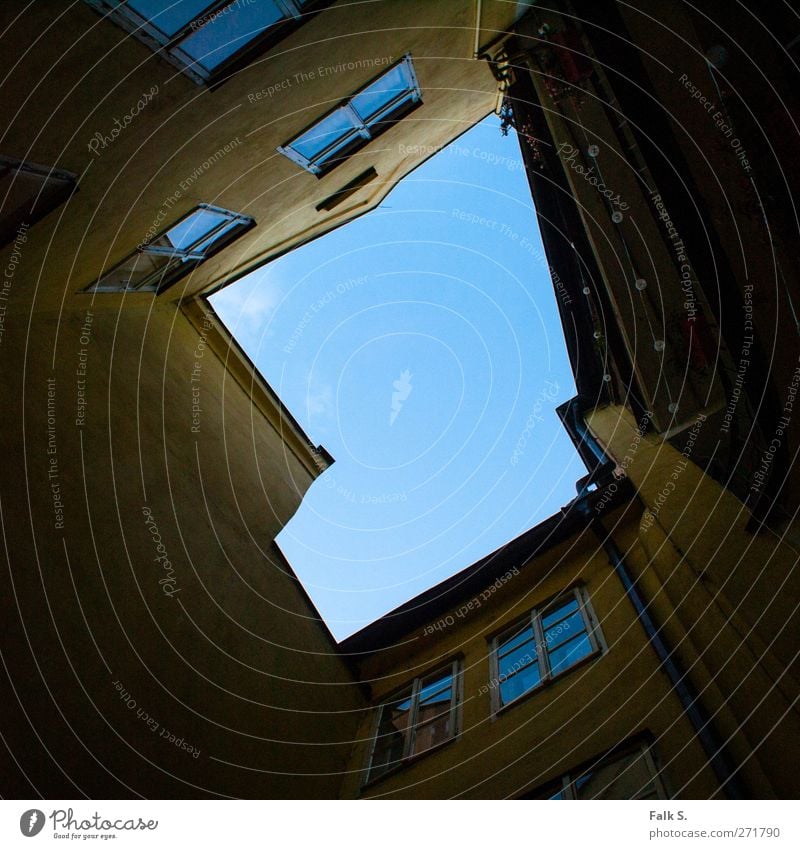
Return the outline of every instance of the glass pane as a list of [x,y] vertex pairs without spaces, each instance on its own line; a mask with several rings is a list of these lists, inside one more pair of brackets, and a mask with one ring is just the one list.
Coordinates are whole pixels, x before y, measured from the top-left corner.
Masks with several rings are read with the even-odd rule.
[[228,224],[211,236],[195,246],[193,250],[199,252],[205,252],[211,247],[220,241],[233,230],[240,226],[243,223],[237,220],[231,220]]
[[577,799],[629,799],[646,797],[655,793],[655,785],[643,752],[637,752],[632,754],[599,766],[589,773],[579,777],[574,784]]
[[204,209],[198,209],[177,224],[170,228],[165,234],[173,246],[179,250],[187,250],[210,233],[213,229],[229,219],[226,215],[210,210]]
[[417,720],[419,724],[427,722],[436,717],[450,711],[452,698],[452,689],[449,688],[432,697],[429,701],[419,706],[417,714]]
[[373,778],[387,771],[402,760],[404,749],[404,736],[400,734],[395,734],[392,736],[382,737],[377,740],[373,753],[370,769],[370,777]]
[[452,679],[452,675],[448,673],[444,675],[438,675],[434,678],[423,681],[421,687],[419,694],[419,698],[420,702],[425,702],[429,700],[438,698],[437,694],[442,690],[450,687]]
[[365,89],[352,98],[351,103],[359,115],[365,122],[369,120],[404,92],[410,89],[404,62],[389,71]]
[[592,646],[588,637],[585,633],[576,639],[564,644],[552,651],[548,652],[549,661],[552,675],[555,676],[588,655],[592,653]]
[[506,677],[510,676],[520,669],[534,662],[537,662],[536,650],[534,641],[530,640],[515,649],[503,657],[498,660],[498,674],[501,681]]
[[328,146],[332,145],[338,140],[350,135],[355,129],[355,125],[349,113],[344,109],[338,109],[312,127],[290,145],[296,152],[310,161],[315,160]]
[[183,27],[199,15],[210,5],[213,0],[128,0],[128,5],[142,16],[150,21],[163,32],[171,37]]
[[586,631],[585,623],[581,612],[577,611],[565,619],[555,624],[546,631],[544,635],[546,647],[551,651],[560,645]]
[[504,681],[500,683],[500,701],[501,705],[507,704],[538,685],[541,679],[538,663],[534,663],[527,666],[517,673]]
[[501,642],[498,645],[498,656],[502,657],[513,649],[525,642],[533,638],[533,627],[530,625],[521,627],[523,628],[511,637],[503,637]]
[[563,619],[578,608],[578,600],[573,598],[546,613],[542,620],[543,629],[547,629],[553,624]]
[[147,277],[156,272],[163,272],[174,260],[166,255],[158,255],[136,252],[124,260],[117,266],[104,275],[98,282],[98,288],[110,288],[122,290],[126,288],[137,288]]
[[253,38],[283,18],[283,14],[273,0],[252,0],[247,4],[235,3],[213,18],[211,22],[200,28],[181,41],[179,46],[191,57],[197,60],[208,70],[212,70],[248,43]]
[[413,753],[418,753],[444,742],[452,737],[453,732],[449,710],[447,713],[432,721],[415,729],[414,735]]

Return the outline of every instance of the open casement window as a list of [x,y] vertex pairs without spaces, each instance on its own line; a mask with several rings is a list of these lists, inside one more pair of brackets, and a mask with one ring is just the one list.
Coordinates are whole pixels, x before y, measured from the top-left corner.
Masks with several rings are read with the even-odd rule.
[[68,172],[54,169],[5,156],[0,156],[0,246],[11,243],[24,225],[32,225],[66,200],[74,190],[76,185],[76,176]]
[[320,176],[338,164],[403,117],[412,109],[421,103],[421,94],[410,54],[406,54],[403,59],[326,115],[277,150],[308,171]]
[[210,205],[202,204],[151,241],[143,245],[87,288],[90,292],[114,292],[135,291],[160,292],[256,224],[252,218]]
[[562,674],[585,658],[600,651],[599,630],[586,593],[582,588],[577,588],[544,606],[533,610],[521,621],[501,633],[492,640],[491,657],[491,677],[494,713]]
[[547,800],[582,799],[669,799],[661,778],[650,746],[645,741],[626,748],[622,753],[617,752],[599,759],[580,769],[563,775],[556,781],[520,798]]
[[228,73],[236,70],[266,50],[329,3],[317,0],[188,0],[85,0],[88,4],[131,33],[199,83],[212,83]]
[[417,678],[407,687],[378,708],[377,723],[367,780],[371,781],[394,770],[416,756],[433,749],[457,735],[457,706],[459,702],[459,661],[454,661],[445,667],[425,676]]

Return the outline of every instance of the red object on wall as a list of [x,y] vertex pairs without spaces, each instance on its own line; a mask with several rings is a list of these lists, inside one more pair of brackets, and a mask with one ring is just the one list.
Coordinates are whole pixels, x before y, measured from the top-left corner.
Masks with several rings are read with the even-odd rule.
[[563,79],[572,84],[577,84],[591,75],[593,68],[577,29],[566,29],[549,36],[563,73]]
[[716,346],[714,335],[703,314],[698,311],[694,317],[685,316],[681,321],[681,327],[689,354],[689,364],[696,369],[703,369],[709,366],[714,357]]

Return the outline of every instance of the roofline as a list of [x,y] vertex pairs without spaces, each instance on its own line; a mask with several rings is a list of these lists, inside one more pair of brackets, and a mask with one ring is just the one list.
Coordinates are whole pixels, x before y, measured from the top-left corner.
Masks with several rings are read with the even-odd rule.
[[[558,512],[456,574],[409,600],[337,644],[338,651],[352,660],[392,646],[402,637],[451,609],[466,598],[472,598],[477,592],[513,567],[521,569],[528,565],[532,559],[554,548],[579,531],[589,527],[595,514],[594,503],[603,497],[608,511],[635,498],[635,489],[628,480],[619,481],[609,475],[597,481],[597,490],[583,491]],[[604,489],[603,483],[612,480],[618,485],[611,491]]]

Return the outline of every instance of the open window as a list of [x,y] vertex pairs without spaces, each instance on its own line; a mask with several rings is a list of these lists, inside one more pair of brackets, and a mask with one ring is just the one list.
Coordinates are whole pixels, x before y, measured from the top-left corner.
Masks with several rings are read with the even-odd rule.
[[23,225],[30,225],[42,218],[66,200],[74,190],[76,185],[76,176],[71,173],[5,156],[0,156],[0,246],[11,243]]
[[198,83],[212,83],[243,66],[309,19],[312,14],[329,3],[312,0],[171,0],[85,0],[88,4],[131,33],[182,70]]
[[320,176],[344,160],[403,117],[421,103],[421,93],[410,54],[406,54],[403,59],[290,141],[277,148],[280,152],[311,173]]
[[378,708],[377,722],[367,781],[372,781],[400,767],[413,758],[431,750],[454,738],[457,732],[458,678],[459,665],[457,660],[444,667],[418,678]]
[[160,292],[256,224],[251,217],[206,204],[201,204],[185,216],[146,244],[142,245],[86,289],[92,292],[116,292],[133,291]]

